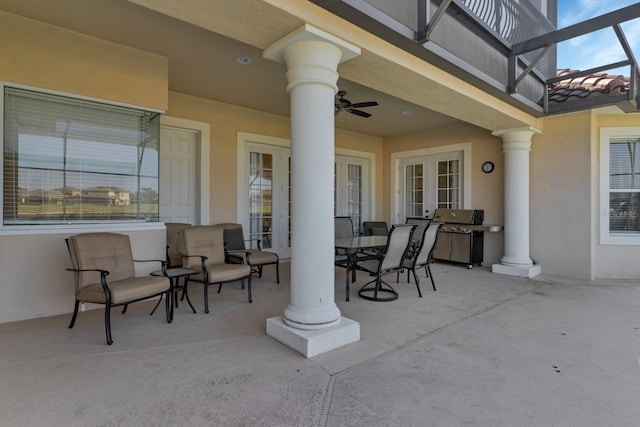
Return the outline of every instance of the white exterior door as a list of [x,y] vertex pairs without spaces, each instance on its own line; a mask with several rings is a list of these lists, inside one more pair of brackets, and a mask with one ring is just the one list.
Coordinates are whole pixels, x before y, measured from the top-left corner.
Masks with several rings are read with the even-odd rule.
[[399,206],[400,222],[404,222],[407,217],[417,217],[432,216],[435,208],[460,209],[463,205],[463,171],[462,164],[463,156],[461,151],[416,157],[401,159],[399,167],[399,191],[400,201]]
[[160,221],[167,222],[181,222],[193,224],[198,224],[197,209],[197,176],[198,166],[196,162],[197,145],[199,136],[198,132],[184,129],[162,126],[160,134],[160,186],[159,205]]
[[334,199],[334,216],[347,216],[351,217],[354,227],[354,233],[359,235],[361,226],[363,221],[371,219],[369,215],[369,184],[370,180],[369,175],[370,168],[368,159],[348,156],[337,155],[335,160]]
[[247,186],[241,190],[242,197],[248,198],[247,212],[240,213],[247,239],[260,239],[262,249],[267,249],[277,253],[280,257],[287,258],[291,255],[290,206],[290,148],[254,143],[247,143],[245,153],[245,169],[248,175],[246,178]]

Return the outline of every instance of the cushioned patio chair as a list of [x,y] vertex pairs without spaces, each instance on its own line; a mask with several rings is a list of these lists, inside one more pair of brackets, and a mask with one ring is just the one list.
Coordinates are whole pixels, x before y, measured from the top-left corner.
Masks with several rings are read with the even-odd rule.
[[[430,267],[432,260],[432,256],[439,230],[443,223],[435,222],[431,222],[427,227],[422,230],[422,234],[419,239],[414,239],[414,245],[408,253],[403,262],[403,266],[407,271],[407,282],[410,282],[410,272],[412,272],[415,280],[419,296],[422,297],[419,281],[416,271],[421,268],[424,268],[427,276],[431,281],[433,290],[436,291],[436,287]],[[399,280],[399,271],[398,278]]]
[[[242,226],[241,224],[233,223],[222,223],[212,226],[215,228],[221,228],[224,232],[224,236],[225,248],[228,262],[240,264],[246,263],[250,265],[253,273],[257,274],[259,278],[262,277],[263,267],[267,265],[275,265],[277,282],[280,283],[279,274],[279,256],[275,253],[261,249],[261,239],[245,239]],[[245,242],[250,242],[250,245],[255,244],[255,247],[246,248]]]
[[[367,283],[360,289],[359,294],[362,298],[377,301],[391,301],[398,298],[398,293],[389,284],[382,280],[383,276],[402,270],[403,266],[403,261],[411,244],[412,235],[416,225],[409,225],[404,224],[392,226],[388,236],[387,243],[381,258],[358,261],[356,265],[358,269],[368,272],[376,278]],[[388,296],[379,296],[379,293],[391,294]]]
[[186,223],[165,223],[166,231],[166,259],[168,264],[167,268],[171,268],[182,267],[183,262],[181,245],[182,239],[180,234],[183,229],[193,226],[192,224]]
[[219,284],[218,293],[220,293],[223,284],[231,282],[240,281],[244,286],[244,280],[247,279],[248,299],[252,303],[251,286],[251,267],[247,264],[227,264],[224,243],[224,229],[211,226],[192,226],[182,230],[183,267],[198,272],[190,277],[188,281],[198,281],[203,283],[204,289],[204,300],[205,312],[209,314],[208,293],[208,285]]
[[[115,233],[85,233],[72,236],[66,239],[67,247],[70,255],[72,267],[66,270],[74,272],[75,284],[75,307],[69,328],[73,328],[77,316],[80,303],[93,303],[105,305],[105,325],[106,341],[110,346],[113,342],[111,332],[110,316],[111,308],[117,306],[124,306],[123,314],[128,304],[160,296],[170,291],[170,281],[167,277],[147,276],[136,277],[135,272],[134,261],[143,262],[133,259],[129,236]],[[165,306],[167,321],[171,322],[171,309],[167,295]],[[166,271],[166,260],[143,260],[155,262]]]

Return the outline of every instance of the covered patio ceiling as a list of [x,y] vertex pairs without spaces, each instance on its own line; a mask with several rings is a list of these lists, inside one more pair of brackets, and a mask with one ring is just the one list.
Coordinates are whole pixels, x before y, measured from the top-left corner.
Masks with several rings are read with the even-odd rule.
[[[376,101],[380,105],[366,109],[373,116],[367,119],[343,112],[336,116],[336,128],[378,136],[398,134],[465,121],[490,130],[494,130],[535,124],[535,118],[509,105],[499,102],[483,91],[424,62],[311,3],[292,0],[276,1],[246,0],[230,2],[221,0],[187,0],[179,2],[155,0],[56,0],[2,0],[0,10],[134,48],[166,56],[169,60],[169,90],[284,116],[289,116],[289,98],[286,91],[285,66],[262,58],[263,50],[280,38],[307,22],[329,31],[358,45],[364,50],[362,56],[341,65],[339,85],[351,102]],[[241,64],[236,60],[240,57],[251,58],[251,64]]]

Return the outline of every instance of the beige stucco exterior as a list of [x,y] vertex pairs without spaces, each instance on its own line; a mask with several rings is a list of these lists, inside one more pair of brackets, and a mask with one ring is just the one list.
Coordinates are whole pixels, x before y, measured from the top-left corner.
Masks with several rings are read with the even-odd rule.
[[[485,209],[485,224],[502,224],[504,204],[504,168],[501,139],[491,135],[492,130],[529,125],[542,130],[542,134],[534,136],[530,157],[531,257],[542,266],[544,274],[589,279],[597,277],[640,278],[640,246],[599,245],[599,127],[604,126],[640,126],[638,115],[602,115],[586,112],[541,119],[535,119],[498,100],[372,37],[363,31],[352,32],[353,26],[314,6],[289,1],[247,2],[247,11],[257,4],[280,17],[281,26],[268,26],[260,31],[284,32],[307,19],[364,47],[362,58],[344,64],[340,71],[355,81],[450,115],[467,120],[467,124],[442,127],[384,138],[336,129],[336,148],[370,153],[374,161],[374,219],[391,220],[391,158],[394,153],[465,143],[471,144],[471,208]],[[167,115],[210,125],[210,223],[236,221],[238,216],[236,178],[238,132],[285,139],[290,137],[289,118],[171,91],[168,86],[169,62],[167,58],[0,12],[0,81],[8,82],[165,111]],[[70,264],[63,239],[79,229],[65,229],[34,233],[0,232],[0,323],[70,312],[73,307],[73,276],[64,270]],[[164,227],[160,224],[140,230],[114,229],[131,235],[135,258],[162,258],[164,254]],[[485,264],[499,262],[503,250],[503,233],[486,233],[485,238]],[[242,39],[241,29],[232,20],[209,22],[202,13],[187,17],[203,27],[214,27]],[[184,8],[175,9],[173,1],[137,0],[177,16],[186,12]],[[190,2],[201,7],[225,7],[233,2]],[[484,174],[480,169],[484,161],[492,161],[496,167],[492,174]],[[472,102],[444,102],[447,95]],[[447,91],[432,91],[430,84],[448,87]],[[429,83],[417,87],[414,79]],[[376,72],[363,73],[375,66],[379,66]],[[393,81],[388,75],[401,76]]]

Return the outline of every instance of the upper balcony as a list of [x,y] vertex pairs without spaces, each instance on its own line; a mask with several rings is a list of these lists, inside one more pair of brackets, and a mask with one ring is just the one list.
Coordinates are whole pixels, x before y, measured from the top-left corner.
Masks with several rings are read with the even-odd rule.
[[[398,0],[392,2],[381,0],[310,0],[318,5],[362,28],[536,117],[544,115],[616,104],[626,111],[637,111],[637,87],[638,79],[637,64],[619,24],[640,15],[640,3],[560,30],[556,29],[557,8],[555,0]],[[557,77],[556,56],[556,43],[607,27],[613,27],[627,56],[627,60]],[[585,88],[581,102],[563,102],[568,98],[556,95],[558,90],[565,90],[568,81],[575,85],[574,79],[626,66],[630,69],[625,87],[608,93],[606,89],[599,90],[598,96],[590,97],[591,86]]]

